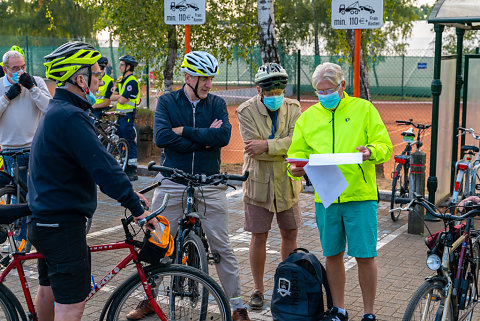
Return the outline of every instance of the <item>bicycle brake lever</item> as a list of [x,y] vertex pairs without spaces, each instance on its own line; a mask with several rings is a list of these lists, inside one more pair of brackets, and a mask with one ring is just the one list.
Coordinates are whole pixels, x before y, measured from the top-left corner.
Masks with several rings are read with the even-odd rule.
[[235,186],[230,184],[226,184],[227,186],[233,188],[235,191],[236,189],[236,187]]

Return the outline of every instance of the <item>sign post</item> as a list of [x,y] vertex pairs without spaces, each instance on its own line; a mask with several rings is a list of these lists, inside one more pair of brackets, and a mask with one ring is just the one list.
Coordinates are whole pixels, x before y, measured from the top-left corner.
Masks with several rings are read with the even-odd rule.
[[197,25],[205,23],[206,11],[205,0],[164,0],[164,22],[169,25],[185,25],[185,53],[190,52],[190,25]]
[[380,28],[383,24],[383,0],[332,0],[331,13],[331,24],[333,29],[355,29],[354,67],[354,96],[359,97],[360,93],[360,68],[361,36],[361,29],[371,29]]

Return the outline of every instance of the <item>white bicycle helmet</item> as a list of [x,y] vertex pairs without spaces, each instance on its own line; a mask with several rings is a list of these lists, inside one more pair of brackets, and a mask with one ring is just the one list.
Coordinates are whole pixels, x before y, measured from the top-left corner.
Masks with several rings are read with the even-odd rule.
[[259,67],[257,72],[255,76],[255,83],[264,90],[267,91],[274,89],[283,89],[286,87],[288,80],[288,75],[284,68],[280,65],[276,63],[267,63]]
[[181,67],[181,71],[189,74],[193,76],[218,76],[218,62],[216,58],[212,55],[206,52],[202,51],[193,51],[186,54],[183,60]]

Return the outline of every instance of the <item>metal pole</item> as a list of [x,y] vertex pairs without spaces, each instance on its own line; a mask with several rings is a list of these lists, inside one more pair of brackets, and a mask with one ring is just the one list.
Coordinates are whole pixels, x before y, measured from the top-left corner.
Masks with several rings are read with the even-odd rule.
[[442,84],[440,79],[441,65],[442,35],[444,29],[443,25],[434,24],[434,29],[436,33],[434,67],[434,78],[431,85],[432,97],[432,118],[431,141],[430,173],[427,182],[427,187],[429,195],[429,202],[435,203],[435,195],[438,185],[438,180],[436,176],[437,150],[438,128],[439,104],[439,99],[442,89]]
[[402,65],[401,82],[401,94],[403,100],[404,98],[404,73],[405,59],[405,55],[402,55]]
[[110,35],[109,41],[110,45],[111,62],[113,74],[113,78],[115,82],[117,79],[117,75],[116,68],[115,59],[113,51],[112,40]]
[[190,25],[185,25],[185,54],[189,53],[191,51],[190,46]]
[[361,52],[361,29],[355,29],[355,35],[354,62],[354,96],[356,97],[360,97],[360,66],[361,56],[360,58]]
[[453,190],[453,185],[455,181],[455,171],[454,167],[458,156],[458,140],[459,140],[457,136],[459,123],[461,91],[463,84],[462,71],[463,49],[463,40],[465,31],[464,29],[456,28],[457,40],[457,46],[456,69],[456,81],[454,101],[454,109],[453,120],[452,137],[453,135],[452,144],[452,162],[451,171],[450,190]]
[[298,49],[297,54],[297,92],[297,99],[300,103],[301,89],[300,91],[301,81],[301,62],[300,64],[301,56],[301,51],[302,50]]
[[147,104],[147,108],[150,109],[150,82],[149,65],[147,61],[146,68],[147,79],[146,84],[146,94]]
[[228,90],[228,64],[229,64],[227,59],[226,64],[226,66],[225,71],[226,69],[225,84],[225,90]]

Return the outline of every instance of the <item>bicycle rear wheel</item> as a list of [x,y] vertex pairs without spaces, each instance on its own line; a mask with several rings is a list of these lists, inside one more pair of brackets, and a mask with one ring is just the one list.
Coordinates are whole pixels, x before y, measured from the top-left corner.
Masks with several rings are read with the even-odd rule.
[[108,152],[116,159],[123,171],[125,171],[127,164],[128,156],[129,154],[128,143],[126,139],[120,138],[117,143],[113,144],[111,144],[109,149]]
[[[478,301],[478,281],[480,266],[480,244],[478,238],[474,241],[471,256],[467,258],[466,263],[467,265],[465,271],[465,278],[468,282],[468,285],[465,298],[465,310],[467,315],[464,320],[469,321],[473,321],[474,307]],[[469,311],[470,307],[473,310]]]
[[[12,186],[7,186],[0,188],[0,205],[7,205],[11,204],[20,203],[25,203],[26,201],[22,196],[20,202],[16,200],[17,191],[16,187]],[[28,239],[28,237],[26,237],[22,239],[22,241],[16,240],[18,250],[24,251],[25,253],[29,253],[31,249],[31,244]],[[14,232],[14,236],[18,236],[21,230],[22,226],[22,219],[19,219],[9,225]],[[18,248],[23,242],[23,248]],[[3,244],[9,244],[8,241]],[[27,225],[22,228],[27,228]]]
[[[18,321],[19,319],[19,312],[17,312],[15,305],[10,299],[9,296],[14,294],[10,291],[2,284],[1,286],[0,284],[0,320],[4,321]],[[24,314],[23,312],[23,316],[25,316]]]
[[[166,316],[168,320],[196,320],[200,321],[209,320],[231,320],[231,313],[229,302],[220,287],[210,276],[199,270],[188,266],[174,264],[165,267],[157,266],[149,266],[144,269],[146,275],[153,292],[155,300]],[[112,303],[107,316],[107,320],[111,321],[116,320],[125,320],[127,315],[130,311],[135,309],[139,302],[145,299],[145,295],[144,286],[140,280],[139,276],[135,274],[121,285],[115,299]],[[208,303],[206,314],[202,312],[203,308],[203,298],[206,289],[207,293]],[[162,320],[154,313],[144,317],[142,320]]]
[[[393,175],[392,185],[391,200],[391,204],[390,209],[398,208],[400,205],[405,203],[405,201],[400,202],[400,200],[404,200],[409,198],[409,186],[408,173],[405,172],[405,166],[402,164],[398,164],[396,169]],[[397,221],[401,211],[397,210],[390,213],[392,221]]]
[[[413,296],[408,305],[404,315],[402,321],[418,321],[416,320],[435,321],[440,320],[445,307],[444,305],[446,297],[444,291],[445,283],[439,280],[427,280],[421,285]],[[450,303],[449,310],[446,321],[452,321],[454,320],[452,304]]]

